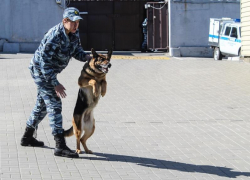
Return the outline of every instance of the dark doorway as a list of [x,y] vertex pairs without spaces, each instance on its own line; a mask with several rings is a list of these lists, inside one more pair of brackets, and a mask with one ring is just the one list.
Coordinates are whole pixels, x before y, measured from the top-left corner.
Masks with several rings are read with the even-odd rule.
[[155,50],[161,50],[168,51],[169,49],[169,34],[168,30],[169,26],[168,19],[169,14],[168,11],[168,4],[165,2],[148,2],[147,5],[151,8],[147,8],[148,27],[148,31],[147,36],[148,34],[147,41],[148,49]]

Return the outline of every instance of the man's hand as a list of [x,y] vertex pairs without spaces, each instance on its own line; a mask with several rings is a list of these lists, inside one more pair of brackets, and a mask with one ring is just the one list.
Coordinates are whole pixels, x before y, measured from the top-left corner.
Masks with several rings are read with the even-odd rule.
[[54,87],[57,95],[58,97],[65,98],[67,96],[65,92],[66,89],[65,89],[63,85],[60,84]]

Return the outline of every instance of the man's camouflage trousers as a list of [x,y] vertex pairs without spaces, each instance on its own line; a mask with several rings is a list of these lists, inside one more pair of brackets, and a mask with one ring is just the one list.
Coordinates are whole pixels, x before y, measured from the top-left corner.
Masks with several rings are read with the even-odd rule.
[[62,114],[61,116],[62,108],[62,104],[61,99],[57,96],[54,88],[52,84],[48,82],[45,82],[40,73],[32,68],[31,70],[31,74],[37,86],[37,98],[35,106],[27,122],[27,126],[30,127],[37,129],[38,128],[38,124],[43,120],[47,113],[48,114],[51,130],[52,128],[52,134],[55,135],[61,133],[63,133],[62,122]]

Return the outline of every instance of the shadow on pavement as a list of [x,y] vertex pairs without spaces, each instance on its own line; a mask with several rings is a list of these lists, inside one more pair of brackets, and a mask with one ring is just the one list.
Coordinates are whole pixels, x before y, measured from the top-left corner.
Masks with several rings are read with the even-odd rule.
[[56,149],[45,145],[42,147],[39,148],[51,149]]
[[165,169],[181,171],[186,172],[192,172],[201,173],[212,174],[224,177],[236,178],[239,176],[245,176],[250,177],[250,172],[241,172],[233,171],[233,169],[225,167],[214,166],[208,165],[199,165],[189,164],[178,162],[169,161],[165,160],[161,160],[149,158],[137,157],[131,156],[119,155],[103,153],[95,153],[93,154],[99,157],[79,157],[82,159],[96,160],[103,161],[110,161],[127,162],[134,163],[138,165],[153,168]]

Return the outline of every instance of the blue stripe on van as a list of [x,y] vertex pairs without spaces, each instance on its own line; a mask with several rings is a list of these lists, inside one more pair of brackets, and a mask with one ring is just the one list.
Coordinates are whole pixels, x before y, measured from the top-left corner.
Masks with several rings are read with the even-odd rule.
[[[224,37],[220,37],[220,39],[225,40],[231,41],[230,40],[230,38]],[[241,43],[241,40],[239,39],[235,39],[235,42],[240,43]]]
[[220,37],[220,39],[225,40],[229,40],[229,38],[225,37]]
[[209,34],[209,37],[215,38],[219,38],[219,36]]
[[[218,40],[219,36],[214,35],[210,34],[209,34],[209,37],[213,38],[217,38]],[[230,40],[230,38],[226,37],[219,37],[221,38],[219,39],[226,40]],[[241,40],[239,39],[235,39],[235,42],[241,43]]]

